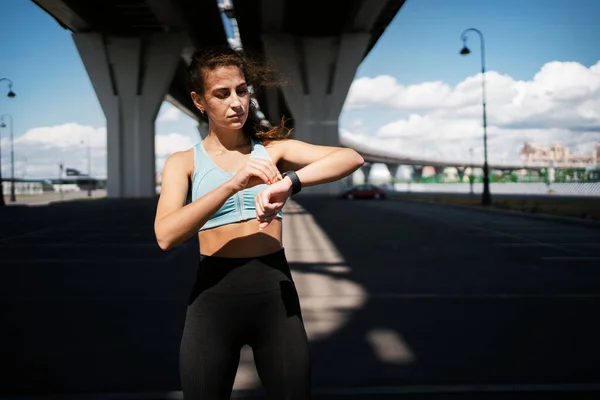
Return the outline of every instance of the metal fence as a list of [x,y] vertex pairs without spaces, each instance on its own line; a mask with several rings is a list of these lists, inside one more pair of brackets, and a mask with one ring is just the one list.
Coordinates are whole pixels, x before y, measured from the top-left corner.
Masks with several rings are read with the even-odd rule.
[[[490,192],[498,194],[549,195],[584,196],[600,196],[600,182],[578,183],[555,183],[549,185],[543,182],[521,183],[490,183]],[[470,193],[471,189],[470,184],[466,183],[395,183],[393,188],[397,191],[409,192],[452,193]],[[483,193],[483,183],[473,183],[473,193]]]

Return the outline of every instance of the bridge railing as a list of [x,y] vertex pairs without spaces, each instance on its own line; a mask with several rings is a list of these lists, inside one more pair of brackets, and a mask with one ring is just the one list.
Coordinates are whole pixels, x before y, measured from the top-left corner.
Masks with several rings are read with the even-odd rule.
[[[546,195],[583,196],[600,196],[600,182],[577,183],[575,182],[547,184],[542,182],[518,183],[507,182],[505,183],[490,183],[490,189],[491,195],[498,194]],[[471,192],[471,187],[469,183],[427,183],[401,182],[393,184],[394,190],[402,192],[445,193],[467,194]],[[483,183],[474,183],[472,190],[474,194],[481,194],[483,190]]]

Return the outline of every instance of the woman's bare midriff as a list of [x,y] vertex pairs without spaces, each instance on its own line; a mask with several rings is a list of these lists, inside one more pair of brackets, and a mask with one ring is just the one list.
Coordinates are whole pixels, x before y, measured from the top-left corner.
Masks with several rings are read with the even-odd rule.
[[204,255],[209,255],[223,257],[241,258],[246,257],[256,257],[276,252],[282,248],[282,221],[279,219],[274,219],[264,230],[259,230],[259,222],[255,219],[229,224],[210,229],[204,230],[199,232],[200,253]]

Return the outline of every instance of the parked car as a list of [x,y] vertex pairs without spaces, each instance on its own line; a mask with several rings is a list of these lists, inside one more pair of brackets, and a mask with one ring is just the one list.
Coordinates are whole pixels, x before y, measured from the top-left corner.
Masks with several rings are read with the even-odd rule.
[[341,198],[346,199],[386,199],[386,191],[374,185],[370,184],[363,184],[361,185],[353,186],[343,191],[340,195]]

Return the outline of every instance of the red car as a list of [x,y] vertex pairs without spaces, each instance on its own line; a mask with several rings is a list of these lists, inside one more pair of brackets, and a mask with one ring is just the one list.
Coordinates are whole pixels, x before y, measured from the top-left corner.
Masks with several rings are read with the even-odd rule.
[[345,190],[341,193],[340,197],[346,199],[386,199],[386,191],[374,185],[370,184],[364,184],[362,185],[357,185]]

